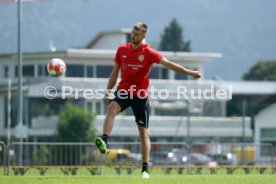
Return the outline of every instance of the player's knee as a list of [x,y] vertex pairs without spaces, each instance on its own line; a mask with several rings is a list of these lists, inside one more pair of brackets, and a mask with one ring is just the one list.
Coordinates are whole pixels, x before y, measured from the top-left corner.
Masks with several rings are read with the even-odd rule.
[[149,135],[147,134],[140,134],[140,137],[142,141],[148,141],[149,137]]
[[140,138],[143,139],[148,139],[149,137],[149,133],[147,129],[145,128],[141,128],[140,126],[139,130],[140,134]]
[[107,115],[110,116],[115,116],[116,115],[115,110],[112,106],[109,106],[107,111]]
[[114,104],[112,103],[108,106],[107,113],[110,117],[111,116],[116,116],[116,115],[119,111],[117,106]]

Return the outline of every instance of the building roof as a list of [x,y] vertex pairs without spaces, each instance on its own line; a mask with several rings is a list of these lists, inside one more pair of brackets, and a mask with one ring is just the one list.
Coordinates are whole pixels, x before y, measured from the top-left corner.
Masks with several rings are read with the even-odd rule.
[[269,94],[274,95],[276,94],[276,82],[270,81],[217,81],[216,83],[220,88],[224,88],[228,89],[230,85],[231,87],[232,85],[233,94],[239,95],[237,94],[244,95],[260,95],[262,94],[271,95]]
[[85,47],[85,48],[90,49],[88,48],[93,48],[94,45],[103,37],[107,35],[120,34],[122,34],[131,33],[131,29],[121,29],[119,30],[103,31],[98,33]]
[[[186,63],[187,61],[192,62],[198,62],[209,61],[218,58],[222,57],[222,54],[218,53],[206,53],[186,52],[178,52],[160,51],[161,55],[162,54],[169,59],[174,60],[182,61]],[[93,57],[100,58],[111,58],[113,59],[116,53],[116,50],[106,49],[68,49],[67,51],[67,55],[71,57],[83,57],[85,58],[90,57],[95,58]]]
[[252,112],[255,116],[256,115],[270,106],[276,103],[276,94],[272,96],[270,96],[266,98],[265,99],[254,106],[251,108],[253,109]]

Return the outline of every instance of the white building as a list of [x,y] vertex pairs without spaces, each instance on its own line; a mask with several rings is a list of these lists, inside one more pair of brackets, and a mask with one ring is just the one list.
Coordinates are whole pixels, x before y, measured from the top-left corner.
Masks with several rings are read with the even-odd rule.
[[[24,53],[23,58],[23,84],[24,100],[23,119],[28,128],[28,135],[29,139],[40,139],[44,140],[55,133],[58,115],[64,104],[68,98],[75,99],[74,95],[62,100],[62,86],[69,86],[75,89],[105,89],[106,87],[109,75],[113,67],[113,61],[117,46],[130,40],[130,30],[120,30],[100,33],[83,49],[71,49],[61,52],[29,53]],[[181,75],[162,67],[158,65],[154,65],[150,74],[151,82],[151,86],[155,86],[158,89],[166,89],[171,92],[168,100],[150,100],[151,105],[150,130],[153,139],[164,140],[185,140],[189,134],[192,139],[203,141],[227,141],[239,140],[243,135],[248,139],[252,138],[252,130],[250,125],[251,121],[249,117],[226,117],[226,109],[227,99],[221,100],[217,99],[205,100],[193,100],[188,102],[184,99],[178,101],[175,97],[177,86],[184,86],[188,89],[202,90],[209,89],[213,86],[215,92],[221,89],[225,89],[229,92],[228,87],[219,81],[207,81],[203,78],[199,80],[195,80],[185,75]],[[1,54],[0,59],[0,136],[4,138],[7,134],[7,121],[8,117],[7,108],[8,103],[7,96],[8,91],[7,88],[8,78],[12,78],[12,110],[11,117],[12,127],[16,126],[16,103],[17,61],[16,54]],[[162,52],[164,56],[170,60],[186,67],[196,69],[204,73],[203,62],[214,60],[220,58],[222,54],[216,53],[195,53],[173,52]],[[115,121],[115,125],[112,133],[112,137],[120,139],[137,139],[138,132],[130,109],[117,117]],[[73,102],[97,114],[96,125],[99,135],[101,132],[106,106],[103,99],[86,99],[81,97]],[[55,57],[61,58],[66,61],[67,67],[66,77],[56,79],[48,77],[46,66],[49,59]],[[56,87],[58,91],[57,98],[50,100],[44,97],[44,91],[47,86],[52,86]],[[15,135],[14,128],[12,128],[12,135]],[[244,123],[244,135],[242,129]]]
[[[276,148],[276,122],[275,118],[276,110],[276,103],[274,102],[268,106],[258,112],[255,117],[255,125],[254,140],[255,144],[259,145],[263,144],[261,149],[259,149],[256,153],[256,158],[263,157],[270,155],[273,150],[271,149]],[[270,144],[271,145],[273,146],[271,148]]]

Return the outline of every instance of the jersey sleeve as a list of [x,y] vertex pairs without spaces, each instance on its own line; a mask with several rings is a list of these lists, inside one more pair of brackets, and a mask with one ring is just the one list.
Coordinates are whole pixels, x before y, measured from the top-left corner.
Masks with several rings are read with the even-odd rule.
[[115,57],[114,62],[120,64],[121,62],[120,52],[121,48],[120,50],[121,47],[120,46],[117,50]]
[[157,51],[149,47],[147,50],[148,50],[149,61],[152,63],[158,63],[158,65],[160,61],[163,57],[163,55]]

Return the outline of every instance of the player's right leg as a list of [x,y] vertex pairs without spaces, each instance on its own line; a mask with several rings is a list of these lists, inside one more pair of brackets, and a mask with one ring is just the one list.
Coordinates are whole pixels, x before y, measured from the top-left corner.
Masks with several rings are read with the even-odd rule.
[[104,122],[103,129],[103,134],[109,135],[112,130],[114,122],[114,119],[117,114],[121,111],[121,106],[117,103],[119,102],[113,101],[109,104],[107,111]]
[[95,141],[95,144],[101,153],[104,154],[108,152],[108,147],[107,140],[108,136],[110,133],[113,127],[114,121],[115,116],[121,111],[121,107],[120,106],[116,101],[112,101],[109,105],[107,111],[104,122],[103,129],[103,134],[101,137],[97,137]]
[[102,154],[108,153],[108,149],[106,148],[108,148],[107,143],[108,142],[104,141],[103,137],[97,137],[95,140],[95,144],[99,150]]

